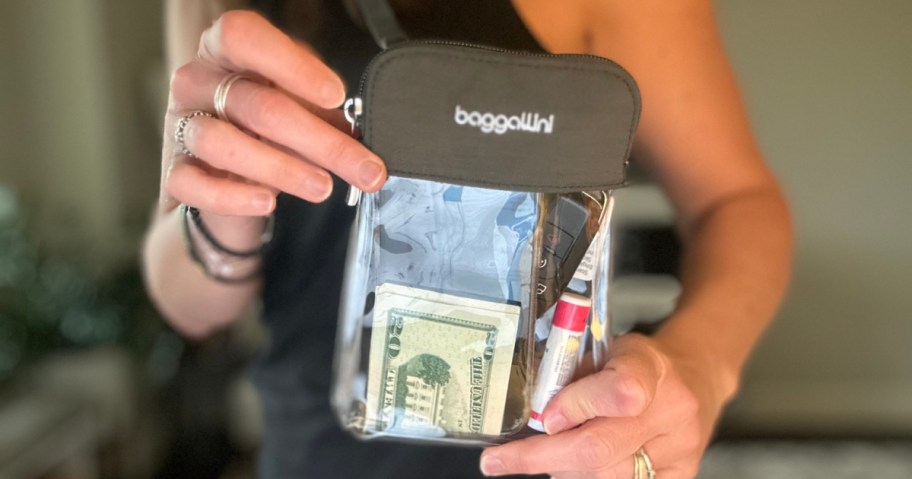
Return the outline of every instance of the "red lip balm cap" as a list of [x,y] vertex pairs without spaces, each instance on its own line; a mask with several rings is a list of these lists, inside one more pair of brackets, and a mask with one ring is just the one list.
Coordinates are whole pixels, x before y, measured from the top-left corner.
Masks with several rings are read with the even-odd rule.
[[586,297],[571,293],[563,293],[559,299],[554,314],[552,325],[564,329],[576,332],[580,332],[585,330],[589,313],[591,308],[591,300]]

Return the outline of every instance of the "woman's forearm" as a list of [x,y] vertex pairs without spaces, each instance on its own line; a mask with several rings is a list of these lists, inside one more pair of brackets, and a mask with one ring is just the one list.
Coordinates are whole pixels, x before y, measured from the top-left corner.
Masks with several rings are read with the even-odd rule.
[[[180,210],[173,210],[169,212],[159,212],[145,239],[143,250],[144,275],[150,295],[157,307],[174,327],[184,334],[194,337],[202,337],[224,327],[246,312],[258,294],[261,283],[259,279],[238,283],[223,283],[210,279],[190,257],[182,236]],[[242,239],[247,242],[256,240],[256,232],[251,231],[251,239]],[[262,220],[252,219],[257,222],[252,228],[262,228]],[[221,238],[230,231],[212,231],[222,234]]]
[[[210,279],[190,257],[182,236],[180,211],[162,203],[155,212],[144,241],[142,255],[144,278],[152,300],[170,323],[177,329],[188,336],[201,337],[223,327],[243,314],[252,303],[260,287],[259,280],[235,284],[221,283]],[[225,0],[165,0],[165,30],[167,66],[170,72],[195,59],[201,33],[232,3]],[[220,240],[229,245],[242,246],[255,244],[257,233],[221,227],[217,218],[209,226]],[[170,156],[167,147],[170,131],[174,125],[167,125],[165,135],[165,157]],[[261,225],[263,220],[250,220]]]
[[683,292],[675,312],[657,334],[657,339],[682,354],[700,359],[716,376],[721,395],[728,399],[736,392],[741,371],[752,349],[774,316],[785,293],[791,268],[792,234],[788,210],[784,199],[778,189],[772,187],[760,190],[746,190],[709,208],[684,231],[684,255],[682,265]]

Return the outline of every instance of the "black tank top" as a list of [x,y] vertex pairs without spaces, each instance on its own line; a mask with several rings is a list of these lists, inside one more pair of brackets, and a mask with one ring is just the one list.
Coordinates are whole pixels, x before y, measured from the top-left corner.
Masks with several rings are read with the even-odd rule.
[[[355,211],[343,203],[347,185],[336,178],[333,195],[323,204],[311,204],[290,195],[279,195],[276,212],[275,236],[265,262],[263,316],[269,341],[253,366],[253,379],[262,399],[265,422],[259,469],[261,478],[371,478],[446,478],[482,477],[478,469],[479,449],[415,446],[390,443],[361,443],[339,429],[329,407],[329,389],[340,291],[349,231]],[[425,0],[411,11],[396,13],[409,38],[431,38],[466,41],[516,50],[543,51],[513,9],[510,0]],[[304,40],[312,45],[328,65],[341,74],[351,92],[357,85],[364,66],[379,50],[368,33],[353,21],[341,0],[311,0],[320,10],[320,22]],[[254,0],[254,6],[287,32],[296,32],[284,0]]]

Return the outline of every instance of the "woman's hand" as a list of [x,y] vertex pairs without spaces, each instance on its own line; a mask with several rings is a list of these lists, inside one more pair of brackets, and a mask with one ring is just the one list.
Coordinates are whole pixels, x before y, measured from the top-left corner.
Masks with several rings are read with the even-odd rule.
[[[231,221],[230,217],[266,216],[274,210],[276,193],[282,191],[312,202],[324,201],[332,191],[331,171],[364,191],[377,191],[385,179],[385,168],[381,160],[349,135],[338,106],[345,100],[343,81],[309,50],[278,30],[257,14],[243,10],[224,13],[200,38],[199,58],[177,69],[172,78],[169,105],[165,125],[160,205],[163,212],[171,211],[181,202],[218,216],[220,221]],[[218,84],[227,76],[236,72],[243,73],[246,78],[234,83],[227,98],[226,111],[230,122],[202,116],[192,117],[184,129],[184,145],[193,155],[185,155],[173,137],[179,120],[197,110],[214,113],[214,94]],[[243,224],[243,218],[233,218],[239,224]]]
[[637,334],[629,334],[616,339],[611,358],[603,370],[568,385],[551,401],[543,412],[544,425],[548,434],[530,438],[487,449],[482,455],[481,468],[486,475],[546,473],[558,478],[595,478],[634,479],[634,453],[642,446],[650,457],[658,479],[690,479],[696,475],[701,457],[709,442],[713,427],[728,396],[712,379],[718,377],[711,362],[679,354],[676,347]]
[[[177,207],[180,202],[197,208],[208,231],[224,248],[247,252],[262,247],[265,217],[275,209],[277,192],[284,192],[315,203],[329,198],[333,185],[331,172],[364,191],[376,191],[386,179],[386,168],[380,159],[353,139],[338,107],[346,97],[341,79],[305,46],[297,43],[254,12],[234,11],[223,14],[211,27],[200,34],[198,57],[176,69],[172,77],[168,108],[165,120],[159,207],[143,246],[144,272],[152,300],[176,329],[191,337],[203,337],[226,326],[243,314],[259,295],[260,277],[246,275],[260,267],[261,256],[248,257],[237,266],[249,280],[228,283],[200,273],[196,259],[190,257],[182,239],[182,218]],[[193,112],[215,113],[215,91],[233,74],[242,74],[223,97],[225,120],[197,114]],[[180,19],[182,9],[172,4],[171,20]],[[177,126],[182,125],[183,143],[176,140]]]

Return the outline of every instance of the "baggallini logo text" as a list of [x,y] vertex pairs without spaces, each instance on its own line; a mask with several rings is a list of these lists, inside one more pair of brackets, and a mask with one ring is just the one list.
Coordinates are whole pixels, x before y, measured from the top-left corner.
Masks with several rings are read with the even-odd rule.
[[518,115],[493,114],[489,112],[466,111],[459,104],[455,108],[454,118],[457,125],[467,125],[479,128],[484,133],[494,133],[501,135],[509,131],[522,131],[530,133],[536,133],[551,134],[554,126],[554,114],[545,117],[537,113],[523,112]]

